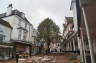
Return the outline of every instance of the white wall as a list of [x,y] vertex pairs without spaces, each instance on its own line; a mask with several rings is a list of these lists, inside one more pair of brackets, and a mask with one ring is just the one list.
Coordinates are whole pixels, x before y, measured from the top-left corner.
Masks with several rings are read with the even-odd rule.
[[78,32],[76,31],[78,31],[77,20],[77,13],[76,6],[76,2],[74,0],[72,8],[73,7],[72,9],[73,15],[74,28],[74,31]]
[[18,20],[14,17],[16,16],[12,16],[8,17],[2,19],[10,23],[11,26],[13,27],[11,39],[13,39],[17,40],[18,38],[18,33],[17,26],[18,28],[17,24],[18,26]]
[[0,25],[0,30],[1,28],[3,32],[3,36],[4,34],[5,36],[4,42],[10,42],[11,34],[12,29],[1,24]]
[[[10,24],[13,28],[12,33],[12,37],[10,37],[14,40],[18,40],[18,33],[19,35],[18,31],[19,32],[18,28],[21,27],[22,27],[26,29],[27,30],[28,30],[26,37],[26,41],[29,42],[33,42],[34,40],[33,39],[35,38],[31,37],[36,33],[33,33],[33,26],[29,25],[31,24],[29,23],[18,16],[17,15],[13,15],[13,16],[3,18],[4,20],[10,23]],[[24,30],[22,30],[21,36],[22,34],[21,39],[22,40],[23,40]],[[26,24],[27,22],[27,27],[25,28],[25,22]],[[21,25],[20,23],[21,21]]]
[[34,45],[34,43],[35,41],[37,36],[37,32],[33,27],[32,29],[31,36],[31,40]]
[[33,27],[34,26],[30,25],[30,29],[29,36],[29,42],[31,42],[32,43],[34,38],[32,37],[33,33]]

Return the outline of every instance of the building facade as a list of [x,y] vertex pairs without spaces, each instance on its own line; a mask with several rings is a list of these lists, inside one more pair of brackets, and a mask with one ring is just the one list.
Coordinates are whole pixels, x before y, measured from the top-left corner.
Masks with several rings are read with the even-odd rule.
[[10,58],[12,58],[13,53],[12,48],[13,50],[13,45],[10,45],[13,43],[10,42],[11,36],[12,28],[9,23],[1,19],[0,20],[0,60],[6,60]]
[[64,48],[63,47],[64,50],[62,51],[71,52],[79,52],[78,44],[77,40],[78,42],[77,37],[77,33],[75,29],[76,29],[74,24],[73,17],[65,17],[65,24],[63,24],[64,28],[63,33],[63,44],[62,44]]
[[12,7],[13,9],[12,4],[10,4],[7,8],[7,12],[0,15],[0,19],[1,18],[6,21],[10,23],[10,24],[13,28],[13,29],[11,33],[11,41],[15,43],[15,48],[17,53],[18,51],[21,55],[25,53],[25,54],[29,55],[33,54],[31,53],[32,51],[31,52],[32,46],[32,44],[34,41],[33,37],[34,33],[33,32],[34,28],[33,30],[33,25],[29,22],[27,18],[26,18],[24,13],[17,10],[13,10]]
[[76,27],[77,33],[79,33],[79,36],[77,36],[78,38],[78,45],[80,49],[80,51],[81,61],[87,63],[95,63],[96,61],[95,62],[96,56],[96,52],[95,47],[96,49],[95,45],[96,47],[96,41],[95,43],[96,39],[95,41],[96,37],[95,38],[96,34],[95,32],[96,32],[95,28],[96,22],[95,23],[96,19],[95,16],[96,18],[95,12],[96,14],[95,10],[96,12],[96,1],[94,0],[72,0],[71,7],[72,8],[70,8],[73,13],[73,20],[75,23],[73,24],[77,26],[73,26]]

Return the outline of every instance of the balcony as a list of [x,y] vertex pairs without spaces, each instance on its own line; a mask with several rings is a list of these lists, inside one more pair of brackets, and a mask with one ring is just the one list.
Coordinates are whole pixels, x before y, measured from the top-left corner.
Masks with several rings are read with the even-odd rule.
[[21,29],[27,32],[29,31],[25,28],[23,27],[19,27],[16,29]]

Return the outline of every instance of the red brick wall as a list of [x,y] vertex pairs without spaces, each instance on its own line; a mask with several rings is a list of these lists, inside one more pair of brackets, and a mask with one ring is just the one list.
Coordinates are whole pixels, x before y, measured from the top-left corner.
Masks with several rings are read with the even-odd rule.
[[93,3],[89,5],[85,8],[87,18],[90,31],[91,35],[92,38],[95,39],[96,39],[96,2]]

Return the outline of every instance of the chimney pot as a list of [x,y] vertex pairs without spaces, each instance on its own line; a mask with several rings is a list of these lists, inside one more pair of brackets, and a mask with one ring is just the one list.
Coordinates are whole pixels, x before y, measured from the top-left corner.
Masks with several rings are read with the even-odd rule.
[[7,16],[11,15],[12,11],[12,7],[13,9],[12,4],[9,4],[7,8],[7,12],[6,15]]

